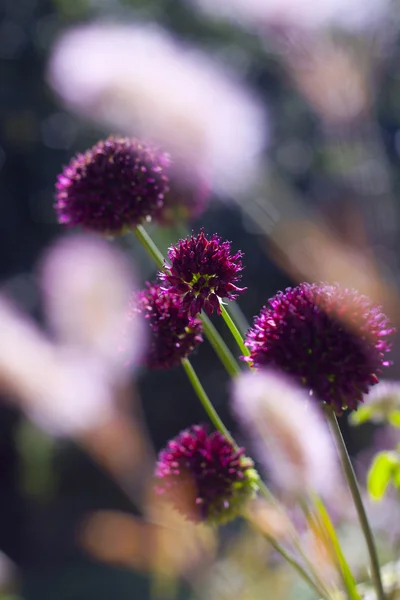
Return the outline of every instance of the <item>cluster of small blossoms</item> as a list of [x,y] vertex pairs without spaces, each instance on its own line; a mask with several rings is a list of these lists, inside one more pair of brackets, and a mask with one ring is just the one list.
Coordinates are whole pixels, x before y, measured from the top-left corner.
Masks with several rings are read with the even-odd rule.
[[374,305],[370,299],[353,290],[343,289],[336,285],[303,283],[278,294],[269,300],[269,304],[262,309],[247,334],[245,342],[250,351],[250,356],[244,359],[257,368],[272,366],[287,372],[321,401],[329,405],[339,414],[346,408],[355,409],[373,384],[377,383],[381,368],[391,363],[384,358],[391,346],[388,339],[394,330],[380,308]]
[[219,432],[209,433],[206,426],[198,425],[183,431],[175,438],[169,441],[165,449],[160,452],[156,470],[156,491],[172,504],[180,512],[192,521],[205,521],[211,524],[222,524],[239,515],[248,501],[253,498],[259,487],[259,478],[252,461],[244,455],[244,448],[236,449],[226,437]]
[[171,368],[180,364],[183,358],[187,357],[203,340],[202,335],[202,324],[200,319],[188,316],[181,308],[179,298],[171,294],[163,293],[159,285],[148,283],[146,288],[133,298],[132,302],[131,311],[143,315],[150,329],[150,337],[149,346],[145,358],[145,363],[148,368],[158,370]]
[[168,254],[170,265],[166,265],[164,270],[159,275],[160,280],[164,282],[167,290],[181,297],[183,307],[193,316],[203,310],[210,316],[215,308],[217,315],[221,313],[220,300],[224,299],[235,300],[246,288],[240,288],[236,284],[241,278],[241,272],[243,268],[241,259],[243,255],[240,251],[232,256],[230,252],[230,242],[222,240],[215,234],[208,240],[202,228],[200,233],[179,241],[177,245],[170,248]]

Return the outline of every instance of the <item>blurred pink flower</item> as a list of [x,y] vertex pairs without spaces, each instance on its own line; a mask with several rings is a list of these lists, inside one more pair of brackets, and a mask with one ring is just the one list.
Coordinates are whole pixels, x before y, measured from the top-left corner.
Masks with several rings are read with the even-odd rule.
[[174,40],[163,30],[155,26],[96,24],[73,29],[62,36],[55,46],[48,70],[49,83],[68,106],[83,116],[127,135],[137,135],[150,142],[158,144],[171,153],[176,168],[210,183],[217,192],[236,195],[245,189],[258,173],[261,152],[265,144],[266,130],[265,112],[242,86],[204,54]]
[[276,484],[285,495],[301,496],[311,491],[327,497],[340,489],[336,455],[327,427],[315,403],[304,390],[294,384],[284,376],[269,370],[242,374],[235,382],[233,392],[233,407],[238,417],[253,438],[259,458],[266,466]]
[[[131,300],[132,292],[137,289],[131,268],[125,256],[114,247],[95,237],[83,235],[75,235],[64,238],[49,250],[45,256],[40,269],[46,312],[49,322],[61,343],[74,346],[102,361],[106,368],[116,370],[118,378],[129,373],[125,363],[136,365],[145,350],[145,334],[142,321],[138,318],[125,319]],[[117,351],[121,345],[123,339],[123,353]]]
[[58,338],[55,342],[46,337],[29,318],[21,314],[4,298],[0,297],[0,387],[13,396],[30,419],[40,427],[53,435],[78,435],[109,422],[118,412],[115,402],[115,392],[128,376],[129,370],[120,360],[117,345],[121,335],[121,328],[131,327],[130,364],[135,365],[131,357],[136,356],[143,343],[142,332],[138,321],[132,320],[126,325],[126,312],[130,298],[132,275],[123,255],[101,240],[76,236],[61,241],[48,251],[42,269],[48,314]]
[[292,29],[314,29],[332,27],[349,31],[358,31],[382,23],[391,5],[391,0],[332,0],[220,0],[216,2],[212,0],[192,0],[200,9],[213,16],[231,19],[241,25],[262,31],[266,26],[281,27]]

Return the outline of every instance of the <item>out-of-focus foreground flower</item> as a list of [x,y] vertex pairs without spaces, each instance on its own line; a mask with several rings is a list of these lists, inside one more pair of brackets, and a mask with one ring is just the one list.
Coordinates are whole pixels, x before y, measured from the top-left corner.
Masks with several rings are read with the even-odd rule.
[[295,288],[290,288],[274,296],[255,319],[253,327],[248,331],[245,342],[250,351],[249,361],[256,367],[271,366],[277,367],[294,377],[320,400],[331,406],[339,415],[345,408],[356,409],[372,385],[376,384],[382,368],[391,363],[384,358],[391,346],[388,339],[394,330],[380,308],[376,306],[365,296],[359,294],[354,290],[342,289],[336,285],[303,283]]
[[156,471],[156,491],[191,521],[205,521],[209,523],[222,524],[240,515],[247,501],[253,497],[258,488],[258,476],[252,461],[244,455],[244,449],[235,449],[230,441],[217,431],[210,434],[205,426],[197,425],[180,433],[177,437],[170,441],[167,446],[159,455]]
[[126,380],[128,372],[121,357],[116,357],[115,346],[126,326],[131,329],[131,346],[125,350],[129,355],[131,365],[135,366],[143,339],[143,331],[139,320],[132,320],[127,326],[125,317],[132,290],[132,274],[122,254],[101,240],[77,236],[63,240],[50,249],[42,265],[42,278],[49,319],[58,339],[55,343],[48,338],[31,322],[19,313],[5,299],[0,299],[0,320],[2,333],[0,343],[0,384],[5,390],[18,398],[29,417],[42,428],[55,435],[75,435],[105,424],[115,416],[114,396],[117,386]]
[[338,490],[338,473],[335,450],[332,444],[327,427],[317,406],[313,404],[306,392],[276,372],[266,370],[255,373],[244,373],[235,381],[233,391],[233,407],[239,419],[255,442],[255,447],[261,460],[266,466],[278,487],[283,493],[300,497],[309,492],[315,492],[327,498]]
[[49,67],[48,77],[51,85],[69,107],[85,117],[129,135],[137,135],[158,144],[170,152],[177,170],[202,181],[210,182],[211,187],[219,192],[236,195],[247,188],[257,173],[260,155],[265,143],[266,130],[265,113],[244,89],[206,56],[177,42],[161,29],[154,26],[132,26],[98,24],[74,29],[64,34],[55,47]]
[[141,315],[150,329],[148,349],[144,359],[145,364],[151,369],[169,369],[180,364],[202,341],[202,324],[200,319],[189,316],[187,312],[182,310],[182,304],[179,297],[166,291],[164,293],[159,284],[148,284],[146,289],[140,292],[133,298],[128,318],[137,318]]
[[384,19],[390,6],[390,0],[354,0],[350,3],[345,0],[294,0],[221,0],[217,2],[210,0],[193,0],[194,4],[209,14],[218,17],[225,17],[236,22],[241,25],[248,26],[262,32],[267,26],[285,28],[290,30],[303,29],[317,29],[323,27],[333,27],[350,31],[358,30],[375,26]]
[[236,299],[239,293],[245,291],[246,288],[239,288],[236,284],[242,277],[241,272],[243,268],[241,259],[243,255],[240,251],[233,255],[230,254],[230,241],[223,242],[215,233],[209,240],[202,229],[197,236],[193,235],[180,241],[169,249],[168,256],[171,266],[166,266],[165,270],[159,274],[160,280],[164,282],[168,288],[168,293],[172,293],[182,298],[182,308],[190,313],[193,317],[203,309],[210,316],[215,309],[218,314],[221,314],[220,300],[226,298],[230,300]]
[[60,223],[69,226],[79,226],[105,234],[119,234],[131,229],[162,209],[164,198],[169,189],[168,169],[170,162],[169,156],[144,144],[138,140],[111,136],[107,140],[98,142],[94,147],[76,156],[58,177],[55,208]]

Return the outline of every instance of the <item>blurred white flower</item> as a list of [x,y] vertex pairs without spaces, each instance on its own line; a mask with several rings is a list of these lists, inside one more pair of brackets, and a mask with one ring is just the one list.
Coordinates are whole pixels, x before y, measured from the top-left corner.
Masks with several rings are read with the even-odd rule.
[[[76,235],[64,238],[51,248],[43,260],[41,268],[41,282],[44,293],[46,314],[52,327],[61,343],[74,346],[98,359],[102,359],[106,368],[118,370],[118,376],[130,374],[125,363],[133,364],[137,363],[145,349],[145,333],[141,319],[127,318],[128,309],[133,292],[136,286],[131,268],[124,255],[115,248],[98,238],[85,235]],[[118,352],[122,342],[124,347],[123,352]]]
[[311,491],[326,497],[340,489],[336,455],[327,427],[314,402],[303,389],[296,386],[281,375],[271,371],[262,371],[242,374],[235,382],[233,392],[233,406],[237,416],[251,435],[260,459],[267,467],[276,484],[284,494],[299,496]]
[[223,17],[234,21],[241,25],[250,27],[262,31],[266,26],[281,27],[292,29],[315,29],[327,27],[333,27],[353,31],[375,26],[386,16],[391,4],[391,0],[333,0],[220,0],[216,2],[212,0],[192,0],[199,8],[209,14],[219,18]]
[[56,45],[49,65],[48,76],[50,84],[68,106],[85,117],[129,135],[138,135],[161,146],[170,152],[177,168],[209,180],[217,193],[238,195],[257,176],[261,152],[265,144],[266,130],[265,112],[243,87],[203,53],[183,45],[174,40],[163,30],[155,26],[133,26],[97,24],[74,29],[63,35]]
[[[133,341],[129,350],[129,362],[138,357],[138,349],[143,345],[142,330],[138,322],[126,318],[131,292],[132,275],[123,257],[116,249],[111,249],[105,241],[78,236],[63,240],[50,249],[44,263],[42,273],[50,319],[59,336],[56,342],[51,341],[25,316],[19,313],[8,301],[0,297],[0,387],[13,396],[30,419],[50,434],[59,436],[78,435],[110,422],[119,413],[115,403],[115,392],[128,376],[130,369],[119,359],[118,345],[123,335]],[[123,325],[130,332],[122,331]]]

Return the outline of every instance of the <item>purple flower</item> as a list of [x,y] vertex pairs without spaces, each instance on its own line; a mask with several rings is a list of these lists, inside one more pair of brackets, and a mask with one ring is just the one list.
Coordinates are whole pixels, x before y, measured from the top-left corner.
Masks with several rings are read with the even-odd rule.
[[156,469],[156,491],[161,494],[180,512],[193,522],[205,521],[216,524],[221,524],[239,516],[247,501],[253,497],[258,489],[259,478],[251,460],[244,456],[244,449],[235,449],[229,440],[219,432],[209,434],[206,426],[196,425],[180,433],[177,437],[170,441],[165,449],[160,452]]
[[230,300],[236,299],[239,293],[247,288],[240,288],[235,285],[241,278],[242,264],[241,259],[243,254],[239,251],[234,255],[230,256],[230,241],[223,242],[215,233],[208,241],[202,229],[197,236],[188,237],[169,249],[168,256],[172,266],[166,266],[165,271],[160,273],[159,277],[168,287],[169,292],[174,293],[182,298],[182,305],[193,317],[203,309],[210,316],[215,309],[220,314],[220,299],[226,298]]
[[146,365],[152,369],[168,369],[178,365],[202,342],[202,324],[200,319],[190,317],[187,313],[182,311],[180,299],[175,295],[162,291],[159,285],[148,283],[146,289],[142,291],[133,299],[132,312],[142,314],[145,318],[150,330],[148,344],[148,349],[145,360]]
[[289,288],[273,297],[254,320],[254,324],[247,334],[245,344],[250,350],[250,356],[247,360],[256,367],[276,366],[293,376],[321,400],[332,406],[338,415],[344,408],[355,409],[371,386],[377,383],[381,368],[391,363],[383,358],[391,348],[387,338],[394,331],[385,315],[365,296],[359,294],[354,290],[342,289],[337,285],[303,283],[294,288]]
[[167,173],[170,162],[168,155],[159,152],[135,139],[111,136],[106,141],[101,141],[84,153],[76,156],[59,176],[56,186],[56,202],[55,206],[59,222],[67,226],[81,226],[87,229],[106,234],[119,234],[132,228],[146,219],[150,218],[163,204],[164,195],[168,192],[168,178]]

